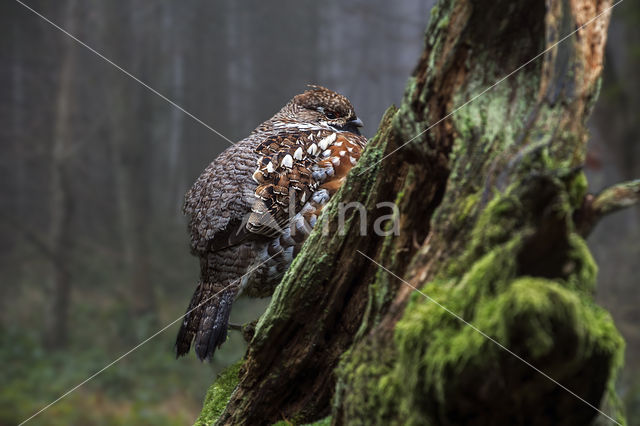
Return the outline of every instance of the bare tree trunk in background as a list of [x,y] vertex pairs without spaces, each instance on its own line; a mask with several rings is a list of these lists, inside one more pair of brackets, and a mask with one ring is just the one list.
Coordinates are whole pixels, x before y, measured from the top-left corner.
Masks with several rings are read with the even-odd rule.
[[[180,160],[183,155],[181,148],[185,115],[178,108],[173,108],[171,113],[170,124],[170,132],[168,136],[169,149],[168,152],[168,169],[166,172],[170,178],[169,185],[167,189],[170,193],[175,194],[173,197],[165,197],[169,202],[167,207],[171,215],[176,216],[181,220],[182,214],[180,210],[175,207],[181,205],[184,197],[184,188],[185,184],[184,173],[179,167],[183,164]],[[175,35],[172,40],[170,49],[171,55],[171,86],[174,100],[179,104],[183,103],[184,95],[184,59],[183,48],[179,42],[179,38]],[[168,12],[166,22],[167,27],[175,25],[171,21],[173,14]]]
[[[160,110],[154,117],[154,121],[158,121],[152,127],[152,171],[154,185],[150,185],[152,204],[157,205],[163,210],[163,216],[181,224],[183,223],[181,210],[186,184],[185,167],[185,136],[184,132],[186,115],[178,109],[166,104],[166,119],[159,120],[156,116],[161,116]],[[200,12],[175,2],[163,2],[158,13],[163,28],[153,36],[144,40],[142,45],[152,44],[159,51],[148,59],[152,71],[148,74],[155,81],[163,83],[157,87],[166,87],[166,95],[179,105],[184,105],[186,98],[185,90],[187,67],[186,59],[188,46],[186,29],[189,24],[182,19],[188,14]],[[142,21],[149,20],[147,15]]]
[[[49,233],[51,251],[55,254],[52,260],[52,305],[51,320],[47,327],[44,341],[48,348],[60,348],[68,343],[68,320],[71,291],[70,260],[73,239],[71,226],[73,203],[70,168],[70,152],[73,134],[72,125],[73,87],[76,70],[76,62],[75,45],[69,40],[65,40],[63,51],[56,104],[56,114],[54,124],[50,184],[51,197]],[[65,19],[65,28],[74,33],[76,28],[76,0],[71,0],[66,4]]]
[[[399,109],[389,109],[365,154],[322,216],[331,232],[323,237],[319,223],[275,293],[268,310],[259,322],[243,363],[228,370],[211,388],[198,424],[269,424],[282,420],[300,424],[331,416],[332,424],[589,424],[599,416],[593,405],[619,421],[612,384],[621,362],[624,344],[609,315],[592,301],[597,269],[581,234],[588,185],[581,169],[585,159],[586,122],[597,95],[609,15],[605,15],[556,47],[558,41],[611,5],[610,0],[486,1],[441,1],[433,8],[423,51]],[[371,235],[378,218],[389,211],[377,208],[378,203],[391,201],[399,207],[400,235]],[[368,208],[367,236],[362,237],[356,211],[346,217],[346,235],[338,234],[338,203],[358,200]],[[550,51],[492,90],[484,90],[549,47]],[[581,400],[516,357],[514,353],[580,396]],[[470,103],[452,115],[446,115],[471,99]],[[636,183],[625,187],[633,198]]]
[[[150,186],[152,179],[152,172],[147,165],[147,160],[151,154],[148,150],[150,135],[142,131],[150,126],[143,121],[150,120],[150,107],[140,104],[148,99],[149,95],[120,74],[114,74],[105,105],[111,122],[110,133],[111,157],[119,216],[119,230],[127,279],[126,293],[135,316],[154,315],[156,310],[156,299],[150,276],[148,233],[151,219],[150,198]],[[110,48],[133,74],[144,77],[141,71],[143,57],[149,52],[141,52],[133,46],[139,46],[135,23],[136,11],[122,8],[114,3],[105,4],[107,19],[114,24],[106,27],[120,29],[117,34],[107,34]]]
[[[6,152],[5,158],[11,157],[11,167],[14,171],[14,179],[13,188],[5,182],[2,188],[11,197],[9,202],[5,201],[1,207],[5,215],[15,218],[19,218],[26,214],[26,194],[28,194],[26,182],[25,147],[25,107],[24,60],[19,37],[19,23],[11,22],[12,40],[10,53],[4,60],[11,63],[11,101],[14,106],[11,110],[11,124],[0,130],[0,137],[10,141],[11,147],[11,152]],[[19,240],[10,227],[0,226],[0,239],[3,243],[0,247],[0,269],[8,268],[13,259],[11,254]],[[9,286],[0,284],[0,327],[4,326],[6,313],[5,304],[10,298]]]
[[[228,120],[232,123],[234,128],[243,128],[252,126],[247,122],[250,116],[243,108],[242,98],[249,92],[251,81],[250,70],[252,69],[251,56],[247,54],[237,55],[232,54],[227,57],[225,63],[226,73],[224,77],[230,89],[226,94],[225,102],[228,107]],[[227,41],[227,48],[232,52],[244,52],[248,47],[248,39],[250,35],[247,31],[239,31],[238,28],[247,28],[247,9],[237,2],[222,2],[220,7],[225,8],[224,35]]]
[[135,118],[134,113],[135,108],[130,104],[135,103],[135,99],[131,99],[131,93],[127,89],[127,81],[119,81],[113,83],[108,102],[112,122],[110,138],[113,170],[115,182],[116,197],[119,215],[119,234],[122,250],[122,257],[128,279],[127,294],[131,296],[130,304],[135,305],[134,312],[146,312],[150,305],[148,295],[143,295],[141,300],[138,291],[140,280],[145,280],[144,276],[138,275],[139,268],[138,261],[139,253],[142,248],[139,243],[140,234],[143,230],[136,226],[137,221],[135,209],[137,206],[134,186],[142,184],[132,178],[133,169],[136,165],[129,151],[134,144],[131,138],[135,138],[133,131]]
[[[12,131],[13,136],[12,140],[16,156],[15,160],[16,174],[16,197],[14,201],[15,205],[15,217],[21,217],[25,211],[25,199],[27,192],[26,180],[25,151],[25,141],[23,136],[25,133],[25,112],[24,79],[23,56],[19,37],[13,35],[14,40],[12,64],[12,101],[15,106],[12,110]],[[18,24],[14,24],[13,32],[18,33]]]
[[[146,317],[151,327],[155,327],[157,308],[156,295],[151,276],[150,251],[150,232],[153,224],[154,214],[151,199],[151,187],[154,182],[150,162],[153,151],[151,126],[142,127],[138,125],[138,120],[150,119],[143,114],[134,115],[134,127],[130,128],[129,138],[135,138],[137,143],[128,145],[130,163],[128,167],[129,186],[131,190],[129,204],[133,221],[133,229],[131,234],[127,236],[133,248],[131,283],[132,308],[135,315]],[[139,100],[140,106],[139,111],[147,112],[152,110],[152,104],[150,96],[144,96]],[[146,63],[147,76],[151,65]]]

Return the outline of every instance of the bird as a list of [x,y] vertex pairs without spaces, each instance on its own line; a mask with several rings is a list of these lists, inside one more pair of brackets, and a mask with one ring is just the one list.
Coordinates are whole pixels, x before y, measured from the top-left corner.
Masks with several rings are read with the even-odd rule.
[[186,193],[183,211],[187,216],[191,251],[200,260],[200,278],[182,321],[175,345],[176,357],[187,355],[192,345],[199,360],[211,360],[215,352],[226,340],[229,327],[229,317],[233,303],[240,295],[259,298],[270,296],[315,225],[324,207],[341,186],[350,170],[360,158],[368,140],[359,131],[363,125],[350,101],[343,95],[321,86],[310,85],[308,89],[294,97],[272,117],[261,124],[246,137],[228,148],[209,164]]

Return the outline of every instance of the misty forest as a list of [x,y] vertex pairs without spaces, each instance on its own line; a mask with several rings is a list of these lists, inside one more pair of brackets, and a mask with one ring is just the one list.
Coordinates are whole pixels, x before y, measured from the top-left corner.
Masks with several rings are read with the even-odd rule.
[[[371,424],[458,425],[640,425],[640,108],[640,4],[634,1],[590,0],[438,0],[295,2],[172,1],[6,0],[0,6],[0,366],[0,425]],[[235,299],[227,339],[213,351],[196,348],[176,360],[176,337],[210,266],[194,248],[193,225],[182,212],[186,193],[213,159],[275,114],[299,93],[321,93],[316,84],[346,96],[356,111],[341,128],[318,144],[345,146],[358,130],[369,140],[338,182],[306,240],[298,241],[292,265],[277,276],[272,297]],[[226,231],[207,237],[207,250],[223,250],[238,244]],[[240,188],[221,195],[205,194],[205,198],[240,199]],[[242,235],[253,248],[266,236]],[[384,221],[381,202],[397,208]],[[313,112],[338,121],[324,106]],[[342,210],[342,204],[357,202],[361,209]],[[302,149],[288,161],[302,161]]]

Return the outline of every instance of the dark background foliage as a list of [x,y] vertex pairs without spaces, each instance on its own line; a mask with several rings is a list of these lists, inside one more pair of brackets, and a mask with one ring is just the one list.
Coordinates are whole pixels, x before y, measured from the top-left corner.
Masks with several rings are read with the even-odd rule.
[[[197,281],[197,260],[189,255],[185,221],[181,213],[182,195],[198,174],[228,143],[16,2],[5,1],[0,6],[0,325],[0,424],[18,423],[182,314]],[[384,109],[401,98],[405,82],[416,62],[432,2],[413,0],[394,3],[381,0],[317,3],[284,0],[276,2],[130,1],[65,0],[56,2],[30,1],[32,7],[233,141],[240,139],[310,83],[321,84],[348,95],[366,126],[365,135],[372,136]],[[186,424],[197,416],[204,393],[218,370],[241,356],[245,343],[234,333],[211,365],[199,363],[193,356],[175,361],[172,355],[175,324],[35,419],[33,424]],[[592,190],[640,176],[640,80],[636,77],[640,64],[640,5],[626,1],[613,11],[601,95],[591,120],[592,138],[586,166]],[[632,425],[640,416],[640,294],[636,289],[640,268],[640,208],[611,215],[601,223],[588,241],[600,268],[597,298],[612,314],[627,342],[626,365],[618,385]],[[258,317],[266,301],[243,301],[234,308],[232,320],[239,323]]]

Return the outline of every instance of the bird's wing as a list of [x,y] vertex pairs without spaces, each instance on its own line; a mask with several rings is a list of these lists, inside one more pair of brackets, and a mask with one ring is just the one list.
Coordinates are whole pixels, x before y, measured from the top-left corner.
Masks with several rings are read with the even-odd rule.
[[251,177],[256,167],[256,157],[255,149],[262,139],[252,135],[228,148],[223,152],[205,169],[185,195],[184,213],[189,216],[189,229],[191,237],[191,247],[194,252],[204,252],[212,250],[218,250],[234,243],[233,238],[242,227],[243,220],[251,211],[251,207],[255,200],[254,192],[256,185]]
[[320,189],[326,189],[331,194],[337,190],[345,176],[358,159],[367,139],[354,133],[325,129],[301,128],[291,128],[269,137],[259,144],[255,151],[259,154],[257,167],[252,177],[258,185],[255,191],[256,199],[252,207],[252,212],[247,221],[246,227],[249,232],[271,236],[279,235],[289,222],[312,198],[314,193]]

